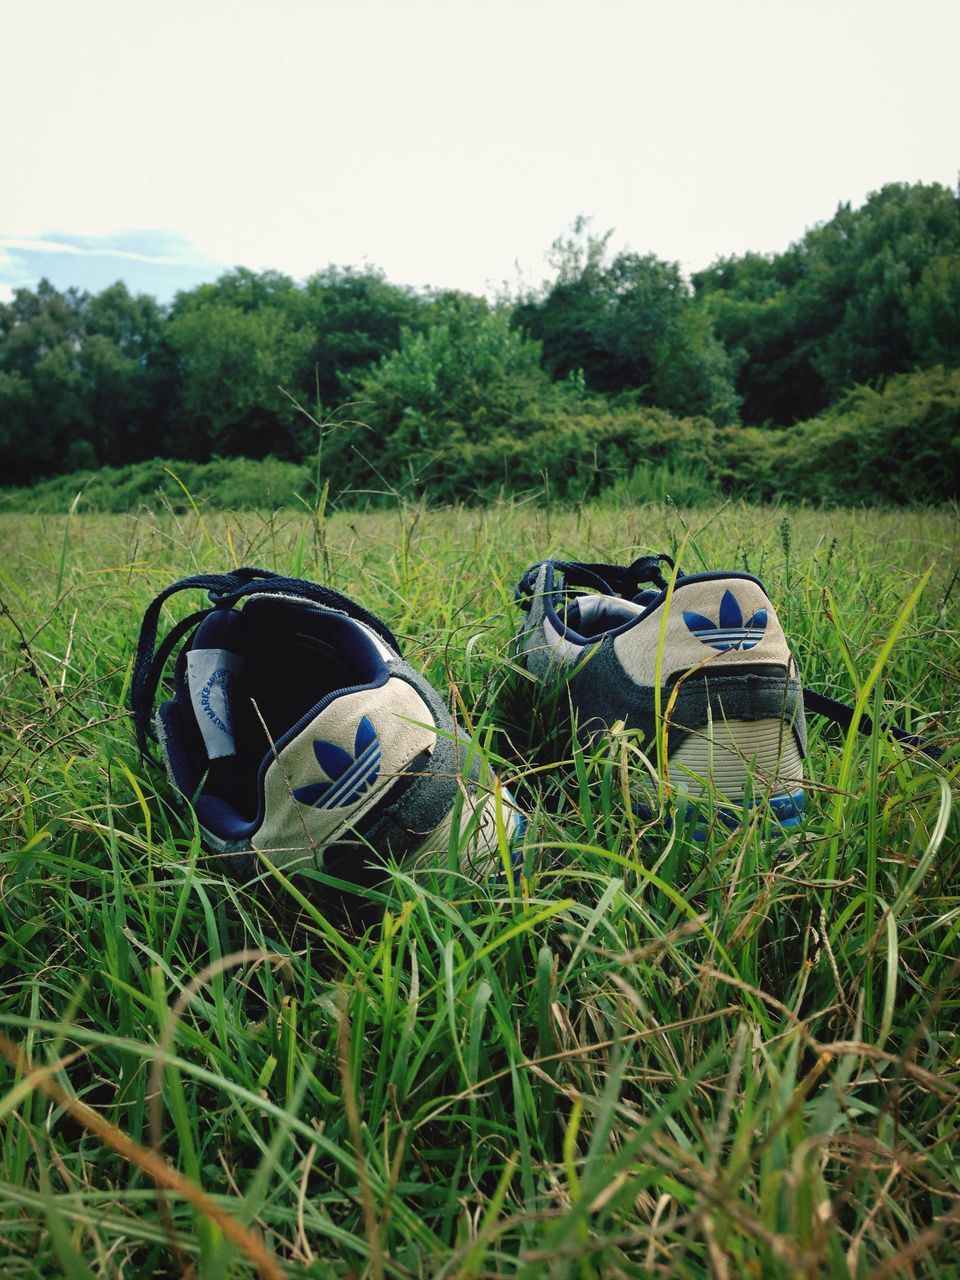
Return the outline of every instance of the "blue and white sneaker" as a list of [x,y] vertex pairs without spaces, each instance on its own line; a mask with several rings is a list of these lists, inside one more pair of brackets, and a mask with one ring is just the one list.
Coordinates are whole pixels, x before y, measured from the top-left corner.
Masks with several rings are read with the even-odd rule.
[[[178,581],[158,596],[144,616],[134,666],[131,698],[138,743],[146,755],[150,735],[157,739],[171,782],[194,806],[205,847],[226,856],[230,870],[247,879],[258,872],[257,851],[283,870],[313,869],[353,885],[373,884],[382,877],[382,859],[443,866],[456,823],[461,868],[475,878],[498,874],[502,848],[514,849],[522,832],[523,819],[429,681],[402,660],[397,640],[381,621],[342,594],[320,585],[248,567],[225,574],[200,575]],[[177,623],[157,649],[160,610],[169,597],[185,588],[206,590],[213,605]],[[153,711],[164,669],[177,649],[171,696]]]
[[[688,801],[701,815],[708,810],[729,822],[742,817],[744,804],[762,804],[763,816],[786,828],[801,823],[806,736],[803,691],[796,665],[774,608],[760,581],[748,573],[714,572],[684,575],[667,555],[642,557],[629,566],[545,561],[528,568],[515,593],[524,615],[517,642],[525,668],[548,685],[564,684],[580,741],[620,726],[635,731],[660,790]],[[651,807],[651,787],[637,771],[635,796],[639,807]],[[675,578],[671,592],[665,569]]]

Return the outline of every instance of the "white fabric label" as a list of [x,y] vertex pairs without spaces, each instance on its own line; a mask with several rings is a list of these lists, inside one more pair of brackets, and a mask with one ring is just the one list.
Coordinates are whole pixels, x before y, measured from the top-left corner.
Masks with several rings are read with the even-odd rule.
[[190,650],[187,655],[187,673],[192,705],[210,760],[234,755],[236,751],[230,713],[230,684],[234,673],[242,668],[244,660],[238,655],[222,649]]

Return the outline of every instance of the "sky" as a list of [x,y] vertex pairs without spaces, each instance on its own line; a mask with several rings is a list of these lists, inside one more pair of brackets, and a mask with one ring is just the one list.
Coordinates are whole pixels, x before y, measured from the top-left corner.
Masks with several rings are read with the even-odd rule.
[[677,262],[689,273],[723,256],[780,251],[847,201],[856,206],[887,181],[940,182],[956,189],[960,167],[960,1],[951,0],[387,0],[166,0],[162,5],[110,0],[0,0],[0,79],[6,124],[0,142],[0,301],[41,278],[96,291],[117,279],[163,300],[237,265],[303,277],[330,264],[381,268],[393,283],[493,294],[536,285],[549,275],[546,251],[580,214],[600,233],[612,229],[611,245]]

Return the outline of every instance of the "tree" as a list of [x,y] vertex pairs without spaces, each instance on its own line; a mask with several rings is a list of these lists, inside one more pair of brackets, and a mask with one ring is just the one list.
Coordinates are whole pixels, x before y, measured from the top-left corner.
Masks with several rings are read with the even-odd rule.
[[44,279],[34,291],[18,289],[11,303],[0,309],[0,370],[6,374],[5,395],[12,425],[0,424],[9,448],[14,435],[19,440],[13,474],[26,481],[51,471],[137,460],[154,452],[157,446],[158,404],[166,389],[162,387],[162,312],[152,297],[132,296],[121,282],[94,296],[71,289],[62,294]]
[[376,362],[399,344],[401,328],[422,326],[430,303],[410,290],[387,283],[382,273],[373,268],[362,270],[330,266],[312,275],[299,287],[290,277],[274,271],[255,272],[243,267],[229,271],[215,281],[178,294],[171,311],[172,321],[214,305],[249,315],[280,315],[291,332],[297,332],[302,359],[291,375],[286,389],[310,410],[338,405],[348,394],[354,373]]
[[800,311],[823,317],[822,337],[815,361],[832,397],[853,383],[864,383],[914,366],[917,358],[910,341],[910,316],[914,294],[931,262],[945,252],[960,253],[960,203],[956,194],[937,184],[923,185],[891,184],[872,194],[858,211],[843,205],[831,222],[806,234],[805,247],[812,263],[807,286],[799,298]]
[[398,347],[403,329],[413,331],[421,328],[428,322],[429,302],[406,288],[389,284],[381,272],[374,269],[361,271],[331,266],[308,278],[303,289],[301,312],[303,325],[309,330],[312,341],[307,353],[303,392],[329,407],[337,404],[350,395],[357,372],[373,364]]
[[921,368],[941,363],[953,367],[960,366],[960,253],[941,255],[933,259],[926,267],[911,295],[909,317],[909,335],[912,355]]
[[203,284],[177,294],[171,309],[171,316],[175,318],[209,306],[220,306],[247,313],[256,312],[268,307],[277,309],[291,315],[295,312],[298,289],[292,278],[277,271],[256,272],[244,267],[237,267],[222,274],[215,282]]
[[702,308],[687,307],[657,349],[657,360],[651,387],[652,402],[682,416],[704,415],[720,427],[738,422],[740,402],[735,390],[730,356],[714,334],[709,314]]
[[177,401],[168,446],[182,456],[204,459],[215,453],[262,457],[269,453],[298,458],[309,440],[311,427],[285,394],[295,384],[305,356],[307,336],[293,329],[282,311],[271,307],[249,312],[220,303],[208,303],[176,314],[166,325],[166,339],[176,359]]
[[587,389],[606,394],[632,391],[644,402],[658,404],[677,412],[715,414],[720,422],[736,421],[736,398],[733,391],[733,368],[714,336],[708,312],[695,319],[691,293],[676,263],[624,252],[607,261],[609,235],[593,237],[583,219],[575,222],[572,237],[554,243],[552,262],[557,276],[515,307],[513,322],[542,343],[545,368],[557,379],[581,370]]
[[61,294],[47,279],[41,279],[35,291],[24,288],[16,289],[10,303],[0,305],[0,369],[10,373],[16,372],[29,381],[38,362],[61,343],[78,344],[84,333],[84,312],[89,300],[88,295],[71,288]]
[[51,434],[37,429],[33,385],[17,371],[7,372],[0,370],[0,473],[5,484],[27,484],[39,476],[60,469],[56,445]]
[[163,311],[152,296],[131,294],[120,281],[87,300],[84,309],[84,336],[77,354],[91,422],[89,441],[99,461],[115,465],[151,456],[155,452],[163,421],[163,411],[172,398],[171,369],[163,339]]
[[471,476],[464,474],[463,457],[467,446],[492,441],[499,437],[521,438],[541,425],[544,415],[562,396],[540,366],[540,346],[511,326],[507,310],[490,308],[482,299],[453,294],[435,301],[432,322],[425,330],[403,329],[399,347],[355,380],[355,415],[364,426],[333,434],[331,451],[326,455],[335,487],[368,484],[371,462],[380,476],[398,486],[414,476],[444,497],[463,496],[470,490]]
[[816,415],[852,384],[876,382],[893,373],[956,357],[949,338],[945,346],[934,336],[938,325],[955,321],[954,264],[960,251],[960,201],[957,194],[937,184],[891,184],[870,195],[860,210],[843,203],[829,222],[813,229],[782,254],[725,260],[692,277],[697,298],[709,308],[718,335],[737,362],[737,384],[746,421],[789,424]]

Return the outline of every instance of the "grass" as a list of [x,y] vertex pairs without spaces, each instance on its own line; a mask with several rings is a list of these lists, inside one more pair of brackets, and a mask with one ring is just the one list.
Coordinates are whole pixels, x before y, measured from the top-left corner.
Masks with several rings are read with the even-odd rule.
[[[2,516],[0,836],[0,1253],[5,1277],[167,1276],[456,1277],[957,1277],[960,1239],[960,846],[956,834],[959,522],[951,512],[793,512],[729,505],[688,515],[666,507],[564,509],[505,503],[482,509],[326,516],[322,513]],[[518,883],[475,886],[447,867],[415,878],[400,871],[360,934],[265,868],[261,886],[236,885],[200,850],[193,818],[176,807],[164,779],[138,759],[126,707],[132,649],[143,608],[175,576],[246,562],[322,580],[358,598],[404,638],[406,655],[452,697],[531,817]],[[637,748],[627,733],[590,752],[548,742],[519,706],[524,680],[511,666],[512,586],[526,565],[548,554],[617,561],[684,543],[683,568],[747,568],[765,580],[810,685],[925,735],[947,749],[939,766],[875,734],[847,739],[826,723],[811,724],[809,821],[800,839],[766,841],[757,827],[711,828],[704,842],[662,822],[640,823],[626,801]]]

